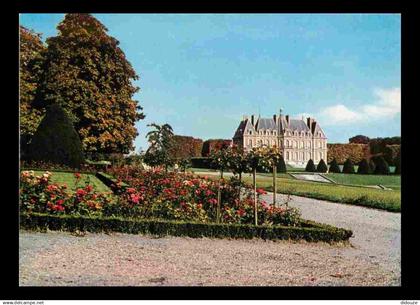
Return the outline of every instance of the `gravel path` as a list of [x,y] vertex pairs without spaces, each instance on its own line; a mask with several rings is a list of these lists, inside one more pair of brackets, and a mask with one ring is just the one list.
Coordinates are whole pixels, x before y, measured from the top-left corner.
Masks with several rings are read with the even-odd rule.
[[[383,268],[387,270],[400,280],[401,272],[401,214],[358,206],[342,204],[296,196],[291,196],[291,201],[289,205],[300,209],[302,213],[302,218],[353,230],[353,236],[350,240],[352,247],[344,251],[343,254],[350,258],[356,257],[381,266]],[[286,199],[286,195],[276,194],[277,202],[284,202]],[[272,202],[272,193],[269,193],[263,197],[268,203]]]

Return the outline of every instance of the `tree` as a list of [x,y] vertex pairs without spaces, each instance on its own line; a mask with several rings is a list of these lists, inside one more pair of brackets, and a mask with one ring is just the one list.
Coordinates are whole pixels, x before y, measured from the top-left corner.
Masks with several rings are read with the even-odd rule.
[[258,208],[257,203],[256,180],[256,171],[258,167],[265,167],[269,169],[270,165],[267,161],[267,159],[264,151],[263,148],[253,148],[252,150],[248,152],[246,156],[249,167],[252,169],[253,180],[254,200],[254,224],[257,225],[258,223],[258,216],[257,212]]
[[358,135],[356,136],[355,136],[349,139],[349,143],[360,144],[369,144],[370,138],[366,136],[362,135]]
[[328,170],[328,168],[324,160],[322,159],[321,159],[317,166],[316,170],[317,172],[326,173]]
[[59,105],[53,104],[47,108],[46,113],[34,135],[29,146],[29,159],[35,161],[42,161],[65,165],[75,168],[80,168],[80,166],[84,161],[81,141],[70,120],[67,115]]
[[307,164],[305,170],[305,171],[310,172],[315,172],[316,170],[314,163],[312,159],[310,159]]
[[374,163],[375,161],[375,169],[374,174],[388,175],[390,172],[388,163],[385,160],[382,156],[378,156],[380,157],[375,158]]
[[183,172],[184,173],[187,171],[185,170],[191,166],[191,160],[188,158],[184,158],[186,159],[182,159],[179,161],[179,165],[181,169]]
[[[277,183],[277,169],[282,160],[284,164],[284,161],[282,155],[276,147],[271,147],[273,148],[266,148],[266,152],[265,152],[267,160],[271,166],[272,167],[273,179],[273,205],[274,207],[276,203]],[[285,163],[284,166],[285,168]]]
[[349,157],[344,163],[342,172],[344,173],[353,174],[355,173],[355,171],[353,163]]
[[38,109],[34,108],[33,103],[43,70],[44,52],[45,54],[46,48],[41,39],[41,35],[30,30],[20,25],[19,31],[20,33],[19,37],[20,41],[19,48],[19,95],[20,117],[20,127],[21,153],[24,155],[27,151],[27,147],[42,118],[45,113],[45,109]]
[[371,174],[371,168],[367,159],[363,159],[358,165],[358,168],[357,173],[360,174]]
[[283,157],[282,155],[277,166],[277,172],[280,173],[285,173],[287,172],[287,168]]
[[374,161],[373,158],[370,158],[369,161],[370,173],[373,174],[375,170],[376,166]]
[[107,28],[89,14],[66,14],[64,19],[58,26],[58,36],[47,38],[48,49],[45,56],[44,71],[36,98],[36,104],[39,110],[52,103],[58,103],[67,113],[73,122],[74,126],[80,137],[84,148],[86,152],[113,153],[129,153],[133,148],[133,141],[138,134],[134,122],[144,118],[143,114],[137,111],[142,109],[132,97],[140,89],[131,82],[138,79],[136,73],[120,48],[117,40],[107,34]]
[[146,136],[150,145],[145,154],[144,158],[144,162],[150,166],[164,166],[167,173],[168,166],[175,164],[175,159],[171,155],[170,151],[173,144],[172,139],[173,135],[173,131],[172,127],[168,124],[160,125],[153,123],[146,126],[151,127],[155,129],[148,132]]
[[339,166],[335,158],[334,158],[330,164],[329,171],[329,173],[341,173],[340,167]]

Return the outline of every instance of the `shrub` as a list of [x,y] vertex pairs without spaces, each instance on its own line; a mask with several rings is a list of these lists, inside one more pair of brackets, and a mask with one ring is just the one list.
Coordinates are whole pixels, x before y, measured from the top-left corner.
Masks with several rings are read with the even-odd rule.
[[376,166],[374,161],[372,157],[369,161],[370,172],[373,174],[375,171]]
[[283,156],[282,156],[279,161],[278,165],[277,166],[277,173],[286,173],[287,171],[286,165],[284,160]]
[[20,216],[20,228],[30,230],[47,230],[86,231],[95,233],[104,232],[118,232],[132,234],[151,234],[159,236],[171,235],[178,236],[186,236],[194,238],[200,237],[221,238],[243,238],[247,239],[258,238],[273,240],[279,239],[304,240],[311,242],[335,242],[348,240],[353,235],[352,231],[318,223],[311,221],[301,221],[298,227],[276,226],[256,226],[248,224],[235,224],[225,223],[221,224],[178,221],[172,221],[152,219],[126,219],[115,217],[88,217],[69,215],[51,215],[38,213],[26,214],[22,213]]
[[369,163],[370,162],[366,159],[364,159],[359,163],[357,173],[360,174],[371,174],[371,169]]
[[46,114],[35,133],[29,146],[28,160],[50,162],[69,166],[73,168],[79,168],[84,161],[82,146],[79,136],[74,128],[72,123],[63,109],[58,104],[53,104],[47,108]]
[[395,159],[394,164],[395,162],[395,169],[394,174],[400,175],[401,173],[401,152],[400,150],[396,158]]
[[305,170],[305,171],[310,172],[316,172],[316,169],[314,163],[312,159],[310,159],[307,164]]
[[202,168],[209,169],[213,168],[211,163],[211,158],[207,157],[199,157],[195,158],[191,158],[191,167],[196,168]]
[[326,173],[328,170],[328,168],[324,160],[322,159],[321,159],[317,166],[316,170],[317,172]]
[[344,163],[343,167],[343,171],[342,171],[343,173],[354,174],[355,172],[354,166],[353,163],[349,157]]
[[335,158],[334,158],[330,164],[329,171],[331,173],[341,173],[340,167],[339,166]]
[[375,161],[375,168],[374,172],[375,174],[379,174],[386,175],[390,173],[389,166],[388,164],[382,156],[378,156],[380,157],[375,158],[374,163]]

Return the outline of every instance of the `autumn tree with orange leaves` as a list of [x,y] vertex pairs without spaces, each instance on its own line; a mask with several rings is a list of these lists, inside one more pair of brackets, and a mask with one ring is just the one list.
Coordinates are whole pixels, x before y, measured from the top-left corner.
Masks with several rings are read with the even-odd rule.
[[58,35],[47,39],[48,48],[45,55],[44,70],[36,99],[36,104],[39,109],[43,109],[49,104],[58,103],[67,113],[73,122],[74,126],[80,137],[85,153],[92,154],[129,153],[133,148],[133,142],[138,133],[135,125],[136,121],[143,119],[142,108],[132,96],[140,89],[132,83],[139,78],[119,46],[119,41],[108,35],[106,27],[90,14],[66,14],[64,19],[58,26]]

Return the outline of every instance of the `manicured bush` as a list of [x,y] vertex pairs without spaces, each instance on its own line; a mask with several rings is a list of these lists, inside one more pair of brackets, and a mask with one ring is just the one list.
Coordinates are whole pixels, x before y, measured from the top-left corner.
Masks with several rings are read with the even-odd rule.
[[371,174],[371,169],[369,163],[370,162],[366,159],[364,159],[359,163],[357,173],[360,174]]
[[28,148],[28,159],[35,161],[43,161],[66,165],[73,168],[79,168],[84,163],[84,159],[81,141],[69,118],[63,109],[58,104],[53,104],[47,108],[46,114],[35,133]]
[[316,172],[316,168],[312,159],[310,159],[307,164],[305,170],[305,171],[310,172]]
[[373,158],[370,158],[369,161],[370,172],[373,174],[375,170],[376,166],[374,161]]
[[278,165],[277,166],[277,173],[286,173],[287,171],[286,165],[284,160],[283,156],[282,156],[279,161]]
[[335,158],[334,158],[330,164],[329,171],[331,173],[341,173],[340,167],[339,166]]
[[212,163],[212,159],[208,157],[199,157],[195,158],[191,158],[191,167],[194,168],[200,168],[211,169],[213,168]]
[[394,164],[395,162],[395,169],[394,174],[399,175],[401,174],[401,151],[400,151],[395,159]]
[[317,166],[316,170],[317,172],[326,173],[328,170],[328,168],[324,160],[322,159],[321,159]]
[[374,159],[375,165],[375,169],[374,174],[377,174],[386,175],[390,173],[389,166],[388,164],[382,156],[380,156]]
[[343,171],[342,171],[343,173],[354,174],[355,172],[354,166],[353,163],[349,157],[344,163],[343,167]]
[[276,226],[256,226],[248,224],[224,224],[158,220],[156,219],[126,219],[115,217],[86,217],[70,215],[51,215],[39,213],[34,213],[30,214],[20,213],[20,226],[22,229],[42,231],[51,230],[76,231],[77,230],[97,233],[102,232],[116,232],[132,234],[150,234],[160,236],[172,235],[177,236],[186,236],[196,238],[204,237],[217,238],[243,238],[247,239],[258,238],[273,240],[281,239],[304,240],[311,242],[335,242],[348,240],[352,235],[352,231],[318,223],[311,221],[302,221],[298,227]]

